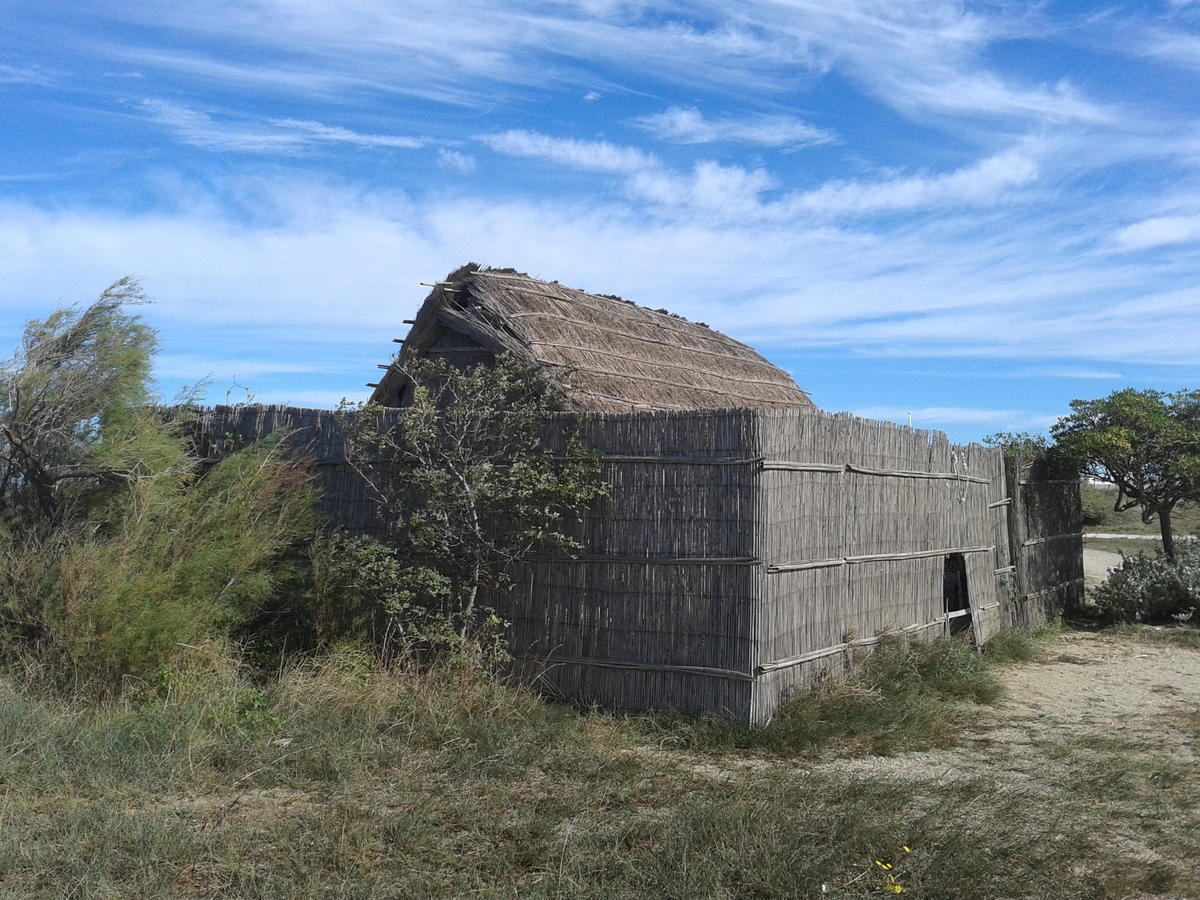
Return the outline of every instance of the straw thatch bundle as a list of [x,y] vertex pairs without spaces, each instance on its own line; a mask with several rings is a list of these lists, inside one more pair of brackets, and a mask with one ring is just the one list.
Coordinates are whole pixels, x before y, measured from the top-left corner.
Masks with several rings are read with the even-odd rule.
[[508,352],[531,366],[543,366],[568,374],[562,380],[572,406],[576,411],[623,412],[640,409],[663,410],[730,408],[814,408],[807,394],[784,372],[745,345],[700,324],[613,297],[586,293],[505,269],[482,268],[469,263],[435,285],[420,310],[398,356],[376,387],[371,401],[387,406],[407,406],[412,388],[405,371],[406,364],[422,358],[440,358],[462,367],[490,361],[498,354]]

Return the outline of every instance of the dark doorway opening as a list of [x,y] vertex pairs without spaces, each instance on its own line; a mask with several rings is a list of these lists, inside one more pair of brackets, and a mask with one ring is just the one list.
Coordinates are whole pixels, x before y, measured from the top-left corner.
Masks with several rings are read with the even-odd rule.
[[945,557],[944,572],[944,594],[945,614],[947,618],[947,631],[952,637],[969,631],[971,627],[971,616],[964,554],[954,553]]

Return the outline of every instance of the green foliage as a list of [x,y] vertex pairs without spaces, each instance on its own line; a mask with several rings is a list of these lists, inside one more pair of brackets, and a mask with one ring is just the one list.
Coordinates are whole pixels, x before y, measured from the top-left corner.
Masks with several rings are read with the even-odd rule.
[[1200,390],[1165,393],[1153,390],[1124,389],[1099,400],[1072,400],[1072,414],[1059,420],[1051,430],[1061,454],[1079,470],[1097,479],[1117,485],[1114,512],[1140,506],[1143,522],[1148,523],[1158,516],[1165,554],[1172,559],[1175,555],[1170,515],[1178,504],[1200,501]]
[[[314,570],[316,592],[321,611],[319,618],[322,633],[329,639],[344,636],[360,636],[373,632],[377,642],[387,647],[401,644],[414,649],[448,650],[456,647],[460,640],[446,616],[438,614],[439,602],[448,598],[451,587],[448,578],[425,566],[405,565],[397,549],[366,536],[351,537],[336,532],[314,547],[314,555],[320,558]],[[379,623],[385,633],[378,633]]]
[[558,454],[543,442],[544,417],[561,406],[560,390],[545,370],[528,369],[510,357],[500,357],[492,367],[482,365],[463,371],[441,361],[416,361],[406,373],[417,386],[411,406],[390,424],[382,409],[370,406],[341,412],[348,458],[381,498],[394,520],[396,556],[379,562],[380,590],[397,613],[397,635],[413,627],[430,635],[429,616],[446,621],[461,638],[482,621],[490,633],[492,612],[478,604],[482,593],[506,590],[509,583],[507,567],[535,548],[573,550],[578,546],[564,528],[580,511],[608,492],[598,477],[598,461],[572,439]]
[[1025,432],[1016,433],[1010,432],[999,432],[987,436],[982,440],[985,446],[1002,448],[1006,454],[1022,463],[1029,463],[1044,456],[1049,447],[1048,441],[1044,436]]
[[125,278],[109,289],[87,310],[65,309],[27,327],[21,348],[12,363],[0,369],[0,565],[0,650],[53,681],[109,691],[128,675],[149,680],[178,654],[182,645],[248,637],[262,619],[282,607],[301,604],[305,595],[283,593],[303,581],[289,557],[313,529],[309,472],[284,458],[278,439],[228,456],[206,473],[189,451],[183,415],[167,416],[153,404],[148,381],[155,334],[122,306],[142,300],[137,284]]
[[82,311],[75,308],[61,309],[45,320],[27,324],[20,348],[10,362],[0,365],[0,523],[24,531],[85,514],[88,501],[101,487],[153,472],[164,448],[155,429],[147,427],[151,360],[156,347],[155,333],[124,307],[145,301],[137,282],[126,277],[105,290],[98,301]]
[[1105,528],[1112,527],[1117,520],[1117,515],[1113,509],[1113,498],[1110,494],[1111,490],[1103,490],[1092,484],[1084,483],[1081,487],[1082,527],[1087,528]]
[[1200,545],[1185,543],[1177,547],[1175,559],[1171,560],[1157,550],[1154,556],[1122,554],[1121,565],[1111,571],[1107,579],[1092,591],[1092,599],[1100,613],[1115,622],[1128,623],[1163,624],[1200,623]]
[[111,517],[88,528],[57,534],[53,548],[42,542],[9,547],[3,577],[10,590],[3,603],[9,636],[48,659],[57,659],[74,677],[92,681],[101,689],[127,674],[145,678],[175,657],[181,644],[198,644],[217,636],[234,637],[279,601],[278,588],[288,573],[281,563],[286,551],[305,537],[313,527],[307,473],[282,458],[278,446],[268,442],[225,458],[203,478],[178,474],[138,480],[124,496],[107,504]]
[[876,652],[863,659],[855,676],[847,680],[827,680],[812,690],[796,690],[766,727],[751,729],[723,718],[708,717],[697,719],[646,717],[641,720],[651,736],[664,745],[708,749],[747,749],[784,753],[816,753],[829,748],[882,754],[949,746],[962,730],[963,712],[946,701],[992,703],[1001,696],[1001,687],[990,672],[986,660],[963,640],[946,638],[924,643],[887,636]]

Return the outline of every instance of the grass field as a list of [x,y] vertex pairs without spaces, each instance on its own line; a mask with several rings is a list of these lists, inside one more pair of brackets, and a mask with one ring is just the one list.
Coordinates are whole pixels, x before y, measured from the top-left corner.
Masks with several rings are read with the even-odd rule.
[[[1084,530],[1088,532],[1121,533],[1155,535],[1160,534],[1157,518],[1149,524],[1142,522],[1140,509],[1136,507],[1120,512],[1115,512],[1113,506],[1116,499],[1115,488],[1084,483],[1081,488],[1084,516]],[[1200,530],[1200,507],[1179,506],[1173,512],[1172,523],[1174,534],[1178,536],[1188,535]]]
[[[1058,637],[1050,635],[1043,650],[1018,640],[992,662],[957,644],[912,650],[896,643],[854,681],[800,698],[771,729],[754,733],[712,721],[579,713],[484,677],[470,664],[386,673],[367,656],[351,652],[282,672],[269,684],[257,685],[220,653],[203,653],[138,698],[101,703],[42,698],[8,684],[0,694],[0,897],[756,898],[877,896],[900,887],[914,897],[1115,897],[1200,887],[1200,882],[1161,855],[1121,855],[1131,829],[1162,829],[1158,844],[1194,849],[1196,756],[1144,762],[1118,737],[1081,743],[1049,737],[1033,749],[1012,750],[993,733],[1004,673],[1053,663]],[[1046,760],[1040,776],[1009,778],[1034,751]],[[979,765],[948,762],[967,750]],[[1196,716],[1171,727],[1200,730]],[[901,767],[880,772],[874,760]],[[1039,655],[1048,662],[1011,662]]]

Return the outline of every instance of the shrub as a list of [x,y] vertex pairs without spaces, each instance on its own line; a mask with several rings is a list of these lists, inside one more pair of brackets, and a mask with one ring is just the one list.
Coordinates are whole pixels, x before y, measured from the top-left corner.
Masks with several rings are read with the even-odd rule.
[[1174,563],[1159,550],[1153,558],[1140,553],[1134,556],[1123,556],[1120,567],[1113,570],[1103,584],[1094,589],[1092,596],[1099,611],[1113,621],[1130,623],[1169,624],[1193,621],[1200,604],[1200,548],[1193,544],[1182,544],[1176,547]]
[[228,457],[200,479],[177,467],[160,477],[141,479],[107,505],[106,514],[76,528],[55,530],[44,541],[6,541],[0,563],[0,581],[6,589],[3,630],[9,649],[32,653],[58,675],[106,689],[128,674],[144,679],[169,662],[184,645],[240,636],[271,606],[301,599],[280,596],[280,587],[292,581],[284,557],[311,532],[312,518],[308,473],[282,457],[276,442],[269,441]]
[[321,538],[313,547],[314,615],[316,629],[321,643],[331,643],[341,638],[371,635],[377,645],[392,650],[452,649],[461,642],[448,616],[441,612],[439,601],[450,594],[449,579],[426,567],[404,563],[397,549],[366,536],[350,537],[340,532]]
[[608,486],[600,480],[598,456],[586,453],[576,435],[556,449],[544,440],[544,418],[562,406],[562,389],[547,370],[531,368],[503,353],[494,363],[461,370],[444,361],[413,361],[403,370],[416,386],[411,404],[394,420],[379,406],[342,407],[341,418],[347,458],[392,515],[397,555],[385,556],[367,545],[356,545],[354,552],[370,554],[380,584],[373,589],[395,607],[391,618],[401,623],[426,610],[449,623],[460,638],[477,637],[486,640],[494,630],[494,611],[480,604],[511,586],[509,567],[533,549],[573,552],[581,548],[570,532],[581,511],[608,494]]

